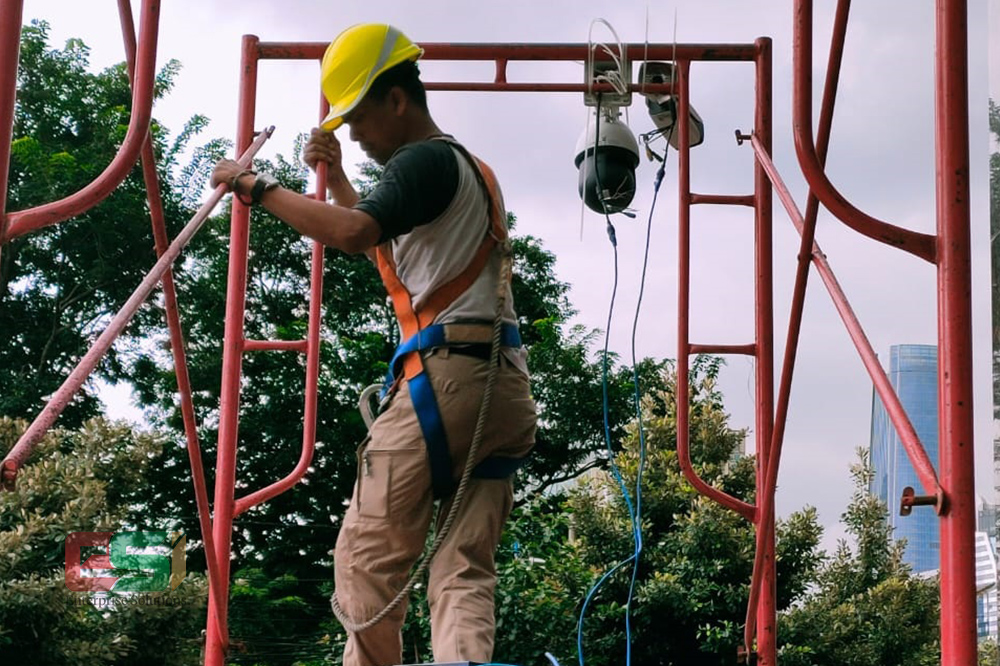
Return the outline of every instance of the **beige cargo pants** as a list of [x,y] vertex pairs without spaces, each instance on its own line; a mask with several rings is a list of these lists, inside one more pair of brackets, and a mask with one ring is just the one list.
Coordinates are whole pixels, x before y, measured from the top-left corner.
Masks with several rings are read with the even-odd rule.
[[[354,622],[363,623],[383,609],[404,585],[424,547],[433,512],[430,470],[426,447],[405,381],[388,407],[372,425],[370,443],[358,452],[358,479],[337,540],[335,555],[336,596],[343,610]],[[431,615],[433,657],[435,662],[490,661],[494,642],[495,551],[512,504],[512,481],[472,478],[450,532],[429,566],[427,592]],[[456,481],[464,467],[475,426],[489,368],[489,361],[450,353],[444,348],[424,358],[446,430]],[[492,455],[519,457],[528,454],[534,442],[536,412],[526,377],[502,358],[488,420],[477,458],[482,459]],[[386,666],[402,663],[401,628],[407,608],[405,602],[375,626],[348,637],[343,660],[344,666]],[[451,507],[447,499],[438,514],[441,523]]]

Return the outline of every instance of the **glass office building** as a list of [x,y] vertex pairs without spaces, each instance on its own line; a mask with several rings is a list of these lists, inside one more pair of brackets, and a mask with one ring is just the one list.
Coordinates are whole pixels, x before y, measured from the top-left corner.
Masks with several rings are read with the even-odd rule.
[[[888,505],[888,521],[893,528],[893,538],[906,540],[904,559],[911,566],[914,573],[926,572],[939,569],[940,542],[938,519],[932,507],[922,506],[915,507],[909,516],[899,516],[899,506],[904,488],[912,487],[918,495],[923,495],[924,491],[880,398],[874,394],[871,425],[870,459],[874,472],[870,490]],[[932,345],[896,345],[891,347],[888,376],[934,467],[938,470],[937,355],[937,347]]]

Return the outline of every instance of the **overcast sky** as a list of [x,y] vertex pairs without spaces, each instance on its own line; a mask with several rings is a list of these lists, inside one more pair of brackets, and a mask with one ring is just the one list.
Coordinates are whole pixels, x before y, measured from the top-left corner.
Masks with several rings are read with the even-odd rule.
[[[673,42],[716,42],[751,42],[760,35],[774,40],[774,157],[801,209],[806,193],[794,153],[791,130],[791,2],[730,0],[662,2],[568,0],[307,2],[303,0],[173,0],[162,5],[158,60],[179,59],[183,66],[175,89],[153,112],[175,133],[193,113],[207,114],[213,121],[206,135],[234,137],[241,35],[255,34],[265,41],[330,41],[341,29],[362,21],[391,22],[418,42],[587,42],[594,18],[606,18],[624,42]],[[930,1],[882,0],[854,4],[827,167],[834,185],[861,209],[890,223],[934,233],[933,90],[934,9]],[[521,233],[536,235],[557,257],[557,277],[571,284],[578,324],[603,329],[611,291],[612,257],[602,219],[588,212],[582,220],[572,153],[586,118],[581,94],[460,93],[432,92],[429,103],[436,121],[494,167]],[[818,508],[828,549],[843,532],[837,522],[853,492],[847,468],[869,439],[872,384],[815,273],[810,281],[779,484],[778,511],[782,516],[809,503]],[[935,272],[929,264],[856,235],[822,212],[817,237],[878,353],[885,359],[893,343],[935,343]],[[988,43],[1000,43],[1000,11],[987,12],[987,0],[970,1],[970,102],[973,211],[977,489],[992,499],[989,286],[987,89],[1000,91],[1000,66],[987,75]],[[748,210],[701,206],[693,212],[692,342],[752,342],[752,216]],[[692,153],[693,191],[736,194],[752,192],[751,148],[735,146],[733,129],[752,130],[752,65],[696,63],[692,69],[692,101],[704,120],[707,140]],[[652,260],[636,346],[641,356],[676,356],[676,157],[672,154],[653,223]],[[316,124],[319,65],[309,62],[262,62],[257,103],[257,127],[274,124],[278,129],[263,154],[290,153],[293,137]],[[23,17],[49,20],[55,45],[79,36],[92,48],[92,64],[98,68],[123,59],[115,2],[26,1]],[[610,345],[627,359],[655,166],[644,161],[638,170],[637,220],[617,216],[621,277]],[[799,239],[775,198],[775,359],[779,373]],[[721,383],[734,426],[753,426],[752,366],[746,358],[730,357]],[[817,2],[814,74],[818,114],[834,1]],[[519,64],[510,66],[510,80],[582,81],[581,65]],[[491,76],[492,64],[454,66],[437,62],[424,65],[425,80],[483,80]],[[654,127],[637,97],[628,122],[636,134]],[[593,26],[594,41],[613,41],[605,27]],[[345,162],[353,166],[364,156],[350,145]]]

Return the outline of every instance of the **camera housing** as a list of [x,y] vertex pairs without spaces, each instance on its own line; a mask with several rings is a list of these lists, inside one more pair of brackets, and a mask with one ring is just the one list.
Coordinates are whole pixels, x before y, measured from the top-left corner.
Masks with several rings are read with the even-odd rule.
[[627,125],[621,121],[618,108],[611,107],[595,111],[596,119],[592,116],[577,143],[574,163],[579,171],[578,190],[588,208],[601,214],[619,213],[626,209],[633,199],[636,191],[635,170],[640,161],[638,143]]
[[[677,119],[678,113],[676,96],[668,94],[642,93],[646,100],[647,110],[656,127],[669,137],[669,143],[674,149],[679,149],[679,133],[677,129]],[[660,84],[673,83],[675,79],[675,68],[672,62],[647,61],[641,64],[639,70],[639,80],[641,84]],[[704,140],[704,123],[693,106],[689,104],[689,147],[700,145]]]

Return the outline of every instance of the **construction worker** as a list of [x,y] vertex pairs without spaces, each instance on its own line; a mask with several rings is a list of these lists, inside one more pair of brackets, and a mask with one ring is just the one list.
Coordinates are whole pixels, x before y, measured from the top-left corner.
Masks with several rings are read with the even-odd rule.
[[[365,253],[376,263],[393,302],[404,340],[393,361],[382,410],[358,452],[357,483],[339,533],[335,553],[335,601],[351,623],[360,625],[382,612],[406,582],[423,549],[437,499],[437,529],[448,514],[472,444],[487,381],[494,372],[494,388],[472,472],[447,536],[429,565],[427,594],[431,612],[433,656],[436,662],[490,662],[494,643],[495,550],[512,505],[512,474],[533,447],[537,412],[529,393],[526,353],[520,342],[509,284],[509,247],[502,196],[490,169],[437,127],[428,110],[416,60],[424,53],[395,27],[369,23],[347,29],[331,43],[322,61],[322,88],[331,108],[320,129],[314,129],[302,155],[311,169],[324,162],[333,206],[278,186],[270,176],[245,171],[230,159],[217,163],[211,184],[226,183],[245,202],[262,206],[306,236],[349,253]],[[349,633],[343,661],[346,666],[383,666],[402,662],[400,629],[407,609],[405,601],[371,627]],[[385,171],[373,192],[361,200],[342,169],[340,144],[332,131],[345,122],[352,138]]]

